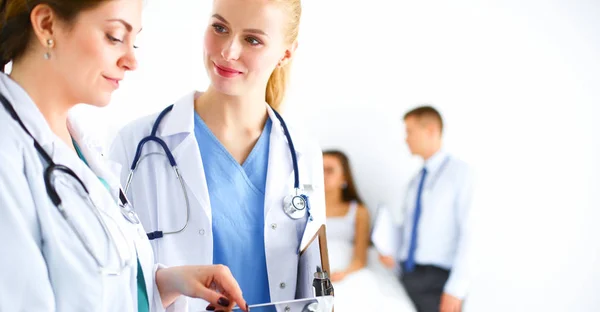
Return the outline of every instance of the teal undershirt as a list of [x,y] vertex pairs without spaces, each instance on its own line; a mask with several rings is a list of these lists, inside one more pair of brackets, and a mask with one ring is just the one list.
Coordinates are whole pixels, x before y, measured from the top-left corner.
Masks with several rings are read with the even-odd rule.
[[[137,262],[137,287],[138,293],[137,291],[138,312],[149,312],[149,302],[146,288],[145,281],[142,268],[138,257]],[[80,148],[74,140],[72,140],[76,151],[80,159],[89,167],[89,165],[87,161],[81,152]],[[102,182],[106,189],[110,191],[109,184],[102,177],[98,177],[101,182]]]

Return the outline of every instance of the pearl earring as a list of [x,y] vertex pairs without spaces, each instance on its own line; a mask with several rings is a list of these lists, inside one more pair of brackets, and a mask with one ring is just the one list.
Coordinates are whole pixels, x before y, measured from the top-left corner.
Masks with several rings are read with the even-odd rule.
[[47,44],[48,50],[44,55],[44,59],[49,60],[51,57],[50,50],[53,46],[54,45],[54,41],[51,39],[47,39]]

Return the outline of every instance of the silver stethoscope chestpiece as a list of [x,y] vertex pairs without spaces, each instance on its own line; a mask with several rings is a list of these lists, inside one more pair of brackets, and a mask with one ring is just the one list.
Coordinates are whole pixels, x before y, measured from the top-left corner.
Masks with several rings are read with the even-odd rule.
[[133,210],[129,204],[126,204],[121,206],[121,212],[122,214],[125,218],[127,220],[131,223],[134,224],[138,224],[141,222],[140,221],[137,215]]
[[137,215],[129,201],[126,196],[124,191],[121,188],[119,191],[119,201],[120,201],[119,205],[121,213],[124,217],[128,221],[133,224],[137,224],[141,223]]
[[299,219],[305,216],[307,206],[306,197],[302,195],[288,195],[284,200],[284,211],[290,218],[295,219]]

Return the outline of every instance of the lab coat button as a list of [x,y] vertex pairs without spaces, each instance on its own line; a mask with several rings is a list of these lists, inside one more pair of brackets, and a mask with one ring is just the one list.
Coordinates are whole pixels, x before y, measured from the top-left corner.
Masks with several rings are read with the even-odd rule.
[[281,284],[280,282],[280,288],[283,289],[287,286],[286,285],[283,281]]
[[205,230],[204,229],[200,229],[199,232],[200,235],[204,235],[205,234]]
[[272,223],[274,224],[271,224],[271,227],[274,231],[277,227],[277,224],[276,223]]
[[285,312],[287,312],[291,311],[291,308],[288,306],[285,307]]

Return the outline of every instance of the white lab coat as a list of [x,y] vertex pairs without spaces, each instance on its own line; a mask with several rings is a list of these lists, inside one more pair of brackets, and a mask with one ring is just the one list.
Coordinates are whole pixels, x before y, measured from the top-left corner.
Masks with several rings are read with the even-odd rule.
[[[273,123],[270,139],[270,147],[265,197],[265,227],[264,232],[270,296],[272,302],[302,298],[313,297],[312,279],[317,266],[322,264],[317,243],[312,244],[299,260],[297,253],[299,247],[305,248],[325,221],[325,205],[323,181],[322,153],[318,144],[309,141],[290,128],[290,133],[296,150],[301,186],[306,186],[306,193],[309,197],[313,221],[307,223],[305,218],[294,220],[283,212],[283,198],[293,192],[294,178],[290,150],[280,122],[269,107],[269,115]],[[157,136],[166,142],[177,163],[185,183],[191,209],[189,223],[182,233],[168,235],[151,241],[156,258],[159,262],[169,266],[188,264],[200,264],[205,265],[213,263],[213,244],[211,206],[201,155],[194,132],[194,99],[199,93],[191,92],[179,100],[158,126]],[[143,147],[140,162],[136,170],[127,194],[141,219],[147,231],[169,231],[179,229],[185,224],[186,216],[185,198],[181,187],[161,147],[152,141]],[[121,180],[124,186],[139,142],[149,135],[158,113],[133,121],[118,133],[112,147],[111,157],[122,165]],[[205,301],[190,299],[190,307],[195,311],[205,309]]]
[[[164,311],[154,278],[157,268],[150,245],[141,225],[133,225],[124,219],[116,202],[120,183],[118,177],[95,149],[94,143],[70,117],[69,122],[70,133],[79,145],[92,170],[85,165],[71,149],[53,133],[41,113],[24,90],[7,76],[0,73],[0,92],[9,100],[27,128],[55,163],[67,166],[81,179],[89,191],[91,199],[98,208],[118,246],[130,263],[120,276],[104,276],[99,273],[99,268],[47,195],[43,173],[47,166],[35,149],[32,140],[1,105],[0,108],[0,234],[4,239],[0,250],[0,311],[137,311],[136,252],[143,269],[151,311]],[[109,268],[118,267],[119,259],[95,217],[82,192],[73,191],[77,186],[70,177],[64,185],[58,178],[56,185],[64,207],[99,257],[101,263],[108,263]],[[110,186],[111,192],[101,183],[98,177],[102,177]]]

